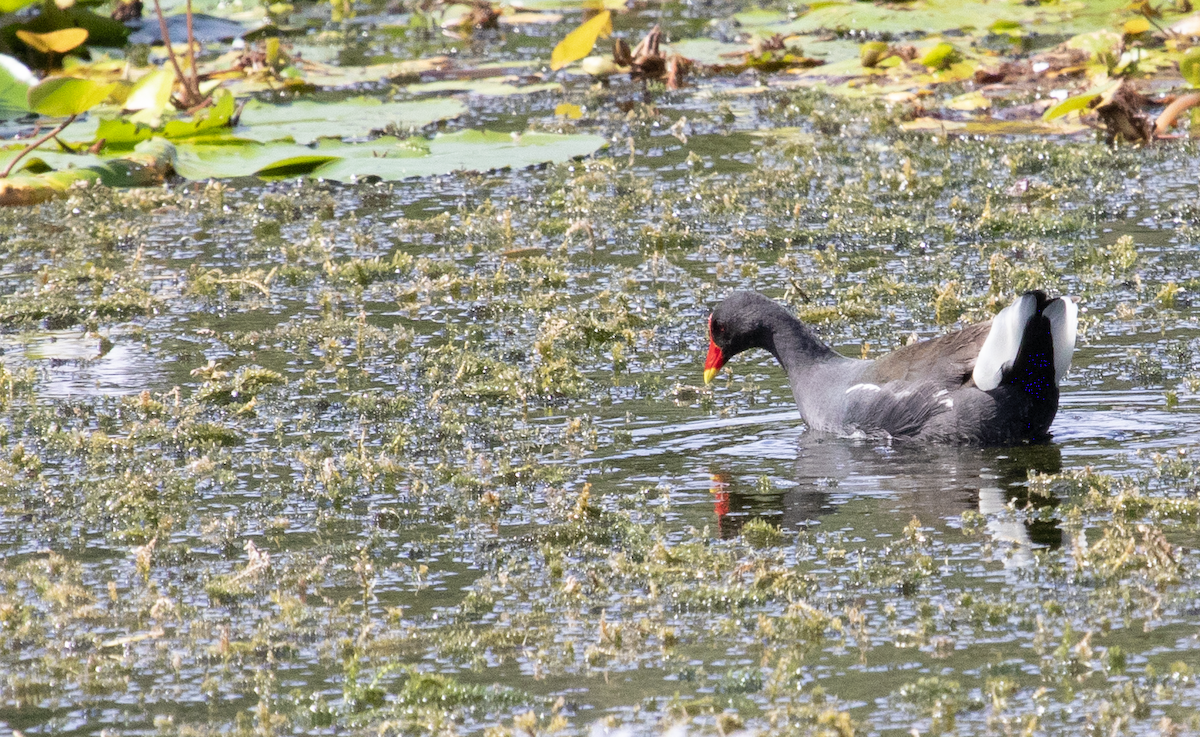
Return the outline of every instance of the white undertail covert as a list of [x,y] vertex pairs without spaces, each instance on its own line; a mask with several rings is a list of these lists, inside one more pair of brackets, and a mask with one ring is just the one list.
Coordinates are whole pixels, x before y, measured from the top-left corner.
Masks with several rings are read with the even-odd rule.
[[[1005,372],[1011,368],[1016,359],[1026,327],[1037,311],[1037,297],[1031,293],[1021,296],[993,318],[992,326],[979,354],[972,374],[975,384],[985,392],[999,387]],[[1050,321],[1056,384],[1065,376],[1071,364],[1077,333],[1077,305],[1069,298],[1058,298],[1048,303],[1041,313]]]

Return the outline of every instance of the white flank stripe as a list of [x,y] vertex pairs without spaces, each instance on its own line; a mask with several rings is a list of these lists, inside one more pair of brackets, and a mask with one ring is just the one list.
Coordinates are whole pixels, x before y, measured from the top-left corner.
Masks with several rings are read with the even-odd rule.
[[877,385],[863,383],[865,384],[857,384],[852,386],[845,390],[845,394],[849,394],[855,391],[861,391],[878,392],[882,389]]

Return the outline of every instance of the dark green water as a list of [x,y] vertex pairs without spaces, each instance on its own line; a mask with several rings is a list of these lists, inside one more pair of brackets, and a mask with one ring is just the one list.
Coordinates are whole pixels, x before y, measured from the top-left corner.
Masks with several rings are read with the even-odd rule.
[[[1195,483],[1190,459],[1198,433],[1194,148],[1112,151],[1088,142],[930,140],[877,132],[869,108],[774,92],[740,128],[799,125],[808,137],[790,145],[722,132],[714,105],[678,103],[704,132],[685,143],[662,130],[637,129],[633,164],[618,143],[599,159],[529,172],[455,176],[388,186],[240,183],[219,193],[192,185],[140,193],[81,192],[66,201],[2,216],[6,305],[40,305],[42,285],[70,284],[82,317],[61,330],[13,319],[1,337],[3,366],[18,377],[0,415],[0,673],[0,724],[27,734],[385,733],[480,732],[534,709],[543,730],[557,712],[573,734],[622,725],[653,733],[685,721],[694,730],[820,731],[823,710],[845,710],[866,734],[1023,730],[1156,733],[1164,716],[1183,726],[1196,722],[1197,614]],[[827,309],[820,331],[847,354],[891,350],[910,334],[937,335],[937,297],[953,292],[964,320],[976,319],[1030,285],[1083,297],[1081,341],[1049,445],[1004,449],[885,447],[805,432],[780,371],[765,354],[740,356],[708,392],[699,387],[708,308],[731,288],[757,288],[811,314]],[[88,318],[88,308],[125,287],[145,290],[154,309],[127,319]],[[1174,514],[1104,501],[1131,493],[1180,503]],[[453,676],[460,690],[414,691],[415,671]],[[279,373],[265,389],[232,382],[254,365]],[[1005,194],[1019,180],[1033,181],[1036,198]],[[847,120],[830,133],[809,125],[812,118]],[[1064,474],[1031,488],[1030,474]],[[515,693],[470,691],[497,683]]]

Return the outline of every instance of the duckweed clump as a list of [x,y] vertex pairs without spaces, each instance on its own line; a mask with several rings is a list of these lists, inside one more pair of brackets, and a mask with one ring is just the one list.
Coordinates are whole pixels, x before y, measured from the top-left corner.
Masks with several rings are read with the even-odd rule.
[[[117,192],[91,187],[33,211],[0,213],[0,528],[0,720],[12,730],[81,734],[116,728],[176,734],[338,732],[384,734],[588,732],[596,722],[658,733],[684,721],[696,733],[858,734],[867,731],[1129,731],[1147,733],[1200,720],[1193,649],[1197,525],[1193,321],[1189,191],[1171,173],[1195,169],[1190,148],[1115,149],[1098,144],[894,133],[894,109],[806,92],[762,92],[748,109],[759,125],[797,128],[774,137],[700,134],[689,145],[662,131],[663,111],[688,102],[664,95],[597,124],[636,138],[633,163],[622,153],[529,172],[455,176],[383,187],[310,182]],[[989,315],[1032,286],[1083,296],[1080,347],[1052,446],[995,450],[877,448],[799,433],[783,376],[766,356],[745,355],[710,389],[698,385],[707,309],[729,289],[759,289],[789,304],[847,355],[874,355]],[[728,130],[738,95],[686,112],[700,130]],[[102,355],[69,353],[75,333],[109,341]],[[680,166],[649,152],[666,147],[679,154]]]

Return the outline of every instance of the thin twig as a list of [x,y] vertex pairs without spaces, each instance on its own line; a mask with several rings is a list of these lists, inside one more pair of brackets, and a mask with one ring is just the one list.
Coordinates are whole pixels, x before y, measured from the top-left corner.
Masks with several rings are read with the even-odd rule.
[[159,21],[161,35],[168,54],[169,59],[175,70],[180,83],[187,89],[187,80],[177,59],[173,49],[166,20],[163,14],[159,0],[154,0],[155,11]]
[[1164,28],[1158,23],[1149,15],[1144,13],[1139,13],[1150,23],[1158,30],[1165,35],[1169,36],[1174,35],[1168,28]]
[[54,139],[57,144],[61,147],[61,149],[72,154],[78,154],[78,151],[55,136]]
[[199,103],[193,107],[187,108],[186,112],[190,115],[193,115],[201,110],[208,108],[213,104],[213,98],[210,96],[205,98]]
[[239,101],[235,110],[229,121],[229,126],[232,128],[236,128],[240,122],[240,117],[248,101],[249,100],[243,99]]
[[184,85],[188,87],[191,105],[196,105],[200,98],[200,94],[198,78],[198,71],[196,63],[195,46],[195,40],[193,26],[193,19],[192,0],[187,0],[186,7],[186,15],[188,46],[188,54],[191,76],[188,84]]
[[245,277],[226,277],[221,269],[211,269],[204,275],[215,283],[222,286],[233,284],[237,284],[249,286],[259,290],[265,297],[270,298],[271,294],[269,286],[279,268],[276,266],[270,270],[262,280],[258,280]]
[[48,133],[31,143],[12,160],[0,175],[0,179],[7,178],[15,167],[17,163],[29,153],[44,143],[57,135],[76,119],[77,115],[71,115],[68,119]]

